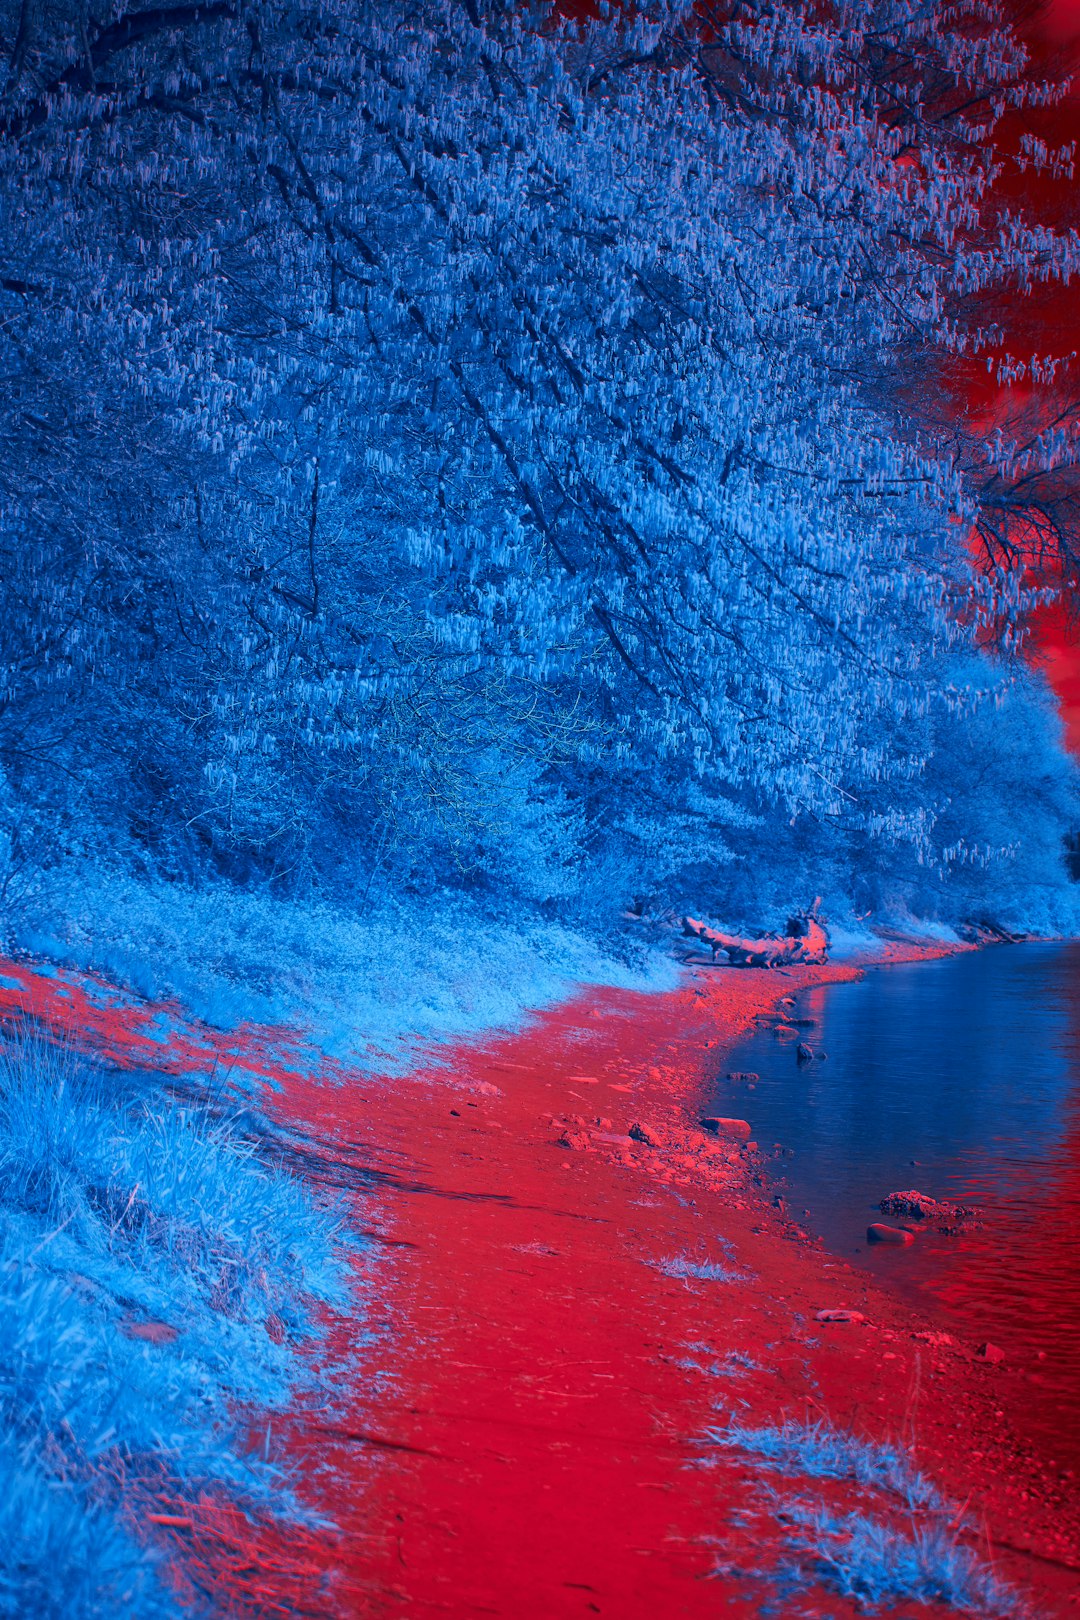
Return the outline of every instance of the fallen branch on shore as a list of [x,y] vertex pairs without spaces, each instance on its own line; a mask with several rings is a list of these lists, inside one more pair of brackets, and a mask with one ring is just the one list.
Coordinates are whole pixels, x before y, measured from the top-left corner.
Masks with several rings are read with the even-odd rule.
[[772,968],[792,963],[825,963],[828,958],[829,936],[817,913],[819,899],[806,912],[793,915],[788,921],[784,935],[743,936],[725,932],[689,916],[683,918],[683,935],[697,939],[711,950],[711,961],[705,965],[718,965],[719,952],[723,952],[728,966]]

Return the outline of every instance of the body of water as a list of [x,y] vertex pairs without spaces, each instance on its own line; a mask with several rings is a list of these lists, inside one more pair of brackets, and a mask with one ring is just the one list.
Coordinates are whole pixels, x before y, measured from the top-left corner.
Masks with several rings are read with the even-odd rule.
[[[791,1210],[834,1251],[912,1297],[943,1309],[953,1330],[968,1343],[992,1341],[1033,1376],[1030,1429],[1055,1458],[1080,1467],[1080,945],[1027,945],[995,948],[938,961],[871,970],[862,982],[819,988],[800,997],[791,1015],[802,1021],[798,1035],[827,1058],[799,1065],[793,1038],[767,1027],[739,1045],[726,1065],[730,1071],[757,1071],[758,1083],[718,1078],[715,1101],[718,1112],[748,1118],[763,1149],[780,1142],[795,1153],[775,1166]],[[983,1225],[952,1237],[925,1230],[906,1248],[867,1245],[866,1228],[872,1220],[897,1221],[880,1213],[877,1201],[892,1191],[911,1188],[945,1199],[982,1206]]]

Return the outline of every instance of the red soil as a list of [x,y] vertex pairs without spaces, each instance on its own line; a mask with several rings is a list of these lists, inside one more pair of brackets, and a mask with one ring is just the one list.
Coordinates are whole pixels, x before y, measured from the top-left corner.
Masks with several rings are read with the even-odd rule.
[[[1018,1441],[1008,1415],[1025,1401],[1025,1371],[982,1363],[810,1242],[765,1193],[762,1156],[732,1141],[712,1150],[689,1135],[706,1082],[741,1029],[785,993],[855,971],[836,968],[701,973],[679,992],[654,996],[595,990],[537,1018],[523,1033],[458,1051],[430,1070],[394,1080],[352,1076],[338,1085],[301,1074],[301,1044],[287,1041],[278,1064],[273,1032],[248,1032],[248,1068],[282,1082],[277,1108],[313,1140],[315,1175],[347,1187],[350,1221],[378,1235],[357,1266],[357,1310],[334,1323],[328,1353],[333,1393],[320,1405],[296,1411],[284,1445],[301,1472],[303,1493],[335,1526],[284,1535],[197,1503],[180,1528],[158,1525],[199,1587],[210,1585],[225,1612],[538,1619],[595,1614],[638,1620],[723,1613],[845,1616],[859,1612],[849,1601],[810,1585],[778,1593],[773,1577],[790,1558],[780,1503],[765,1496],[765,1478],[741,1455],[698,1444],[725,1413],[755,1425],[822,1417],[867,1439],[913,1439],[919,1464],[963,1510],[960,1539],[991,1553],[998,1572],[1031,1595],[1036,1616],[1075,1615],[1080,1597],[1080,1502]],[[92,985],[76,1015],[116,1057],[202,1071],[225,1060],[219,1036],[173,1022],[165,1040],[154,1017]],[[76,980],[5,966],[42,1022],[71,1026]],[[872,1505],[852,1487],[770,1476],[784,1496],[844,1508]],[[741,1281],[681,1281],[658,1266],[680,1256],[735,1265]],[[614,1141],[635,1119],[654,1129],[664,1148]],[[815,1312],[838,1305],[859,1310],[863,1323],[818,1324]],[[734,1378],[707,1371],[735,1351],[757,1365]]]
[[[382,1239],[358,1276],[370,1339],[343,1323],[333,1351],[352,1354],[352,1372],[333,1413],[299,1413],[290,1446],[340,1533],[326,1542],[344,1613],[406,1617],[503,1615],[518,1620],[597,1614],[629,1620],[760,1612],[785,1553],[784,1528],[762,1494],[762,1476],[736,1454],[701,1447],[700,1438],[722,1411],[760,1424],[822,1416],[869,1439],[914,1436],[920,1465],[967,1511],[971,1543],[990,1544],[998,1570],[1035,1595],[1039,1616],[1072,1614],[1080,1591],[1080,1513],[1011,1434],[1006,1411],[1023,1397],[1023,1376],[926,1337],[933,1329],[811,1244],[756,1187],[761,1158],[729,1142],[720,1153],[685,1145],[702,1086],[739,1030],[780,996],[812,980],[851,976],[853,969],[704,973],[684,991],[659,997],[595,991],[538,1018],[525,1033],[458,1052],[436,1071],[402,1080],[287,1085],[283,1110],[346,1159],[379,1172],[377,1192],[358,1201],[362,1220],[375,1223]],[[730,1263],[731,1249],[744,1282],[681,1281],[664,1274],[657,1263],[679,1256]],[[813,1590],[781,1598],[773,1613],[858,1613],[848,1601]],[[604,1141],[636,1120],[655,1127],[672,1144],[663,1150]],[[859,1506],[855,1491],[793,1480],[788,1495]],[[733,1350],[751,1356],[758,1368],[738,1378],[701,1371]],[[866,1323],[820,1326],[814,1313],[838,1304],[862,1311]],[[560,1122],[572,1114],[570,1141],[562,1146]]]

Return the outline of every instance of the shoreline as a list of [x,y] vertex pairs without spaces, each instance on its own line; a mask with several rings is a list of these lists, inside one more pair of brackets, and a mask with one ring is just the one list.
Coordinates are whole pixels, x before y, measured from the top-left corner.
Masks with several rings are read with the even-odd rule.
[[[903,1442],[954,1508],[958,1543],[1030,1597],[1041,1620],[1075,1614],[1080,1570],[1080,1501],[1062,1496],[1008,1420],[1025,1394],[1019,1370],[982,1363],[935,1322],[828,1252],[770,1204],[762,1157],[736,1142],[708,1142],[695,1128],[709,1073],[783,993],[857,978],[866,967],[952,954],[947,947],[890,945],[879,956],[809,968],[692,970],[681,989],[656,995],[587,989],[514,1035],[467,1046],[403,1081],[360,1080],[345,1092],[298,1080],[283,1097],[284,1116],[357,1153],[379,1184],[366,1213],[382,1251],[361,1286],[374,1287],[374,1341],[361,1360],[331,1432],[298,1412],[289,1448],[304,1477],[323,1480],[311,1503],[341,1526],[324,1547],[325,1569],[337,1571],[341,1613],[409,1617],[511,1613],[519,1620],[600,1612],[626,1620],[715,1613],[718,1577],[729,1610],[754,1615],[791,1563],[789,1532],[766,1483],[805,1499],[807,1482],[762,1474],[752,1458],[701,1446],[719,1411],[762,1426],[821,1422],[877,1446]],[[857,1603],[806,1576],[800,1598],[837,1618],[861,1612]],[[865,1492],[836,1481],[824,1493],[829,1510],[862,1511]],[[845,1307],[863,1320],[819,1324],[818,1311]],[[903,1534],[909,1521],[884,1504],[884,1521]],[[718,1360],[751,1370],[720,1377]],[[331,1353],[342,1354],[349,1330],[340,1328]],[[928,1615],[958,1612],[931,1602]]]
[[[195,1528],[162,1530],[155,1540],[231,1613],[445,1620],[490,1614],[529,1620],[605,1614],[615,1620],[758,1614],[793,1588],[789,1500],[844,1514],[869,1511],[867,1491],[855,1481],[762,1471],[759,1458],[705,1441],[727,1419],[770,1429],[819,1423],[874,1448],[901,1443],[956,1510],[949,1535],[1028,1597],[1037,1620],[1065,1620],[1080,1610],[1080,1501],[1074,1480],[1063,1490],[1009,1418],[1025,1401],[1024,1369],[983,1363],[922,1312],[826,1249],[771,1204],[765,1158],[737,1139],[709,1140],[696,1129],[711,1077],[759,1014],[772,1015],[784,994],[857,979],[868,968],[957,954],[950,946],[891,941],[878,951],[816,967],[688,969],[678,989],[653,993],[588,986],[518,1029],[437,1053],[405,1077],[315,1068],[311,1049],[289,1032],[247,1028],[244,1045],[180,1020],[163,1049],[153,1007],[20,968],[5,995],[25,1013],[126,1063],[167,1058],[178,1073],[210,1074],[226,1052],[242,1071],[280,1086],[265,1106],[308,1137],[353,1227],[370,1241],[354,1258],[355,1305],[330,1318],[327,1342],[296,1347],[328,1375],[323,1395],[296,1408],[274,1439],[315,1519],[305,1526],[250,1522],[236,1512],[194,1509]],[[800,1557],[794,1611],[846,1620],[866,1611]],[[878,1493],[871,1504],[885,1530],[903,1537],[933,1524]],[[863,1319],[820,1324],[817,1312],[840,1307]],[[919,1601],[929,1620],[959,1610]]]
[[[1065,1600],[1062,1613],[1080,1612],[1080,1487],[1074,1478],[1064,1490],[1047,1489],[1050,1474],[1040,1445],[1023,1434],[1023,1423],[1009,1420],[1025,1404],[1028,1370],[1013,1363],[989,1364],[959,1337],[956,1321],[930,1299],[912,1300],[839,1254],[792,1221],[785,1221],[772,1206],[767,1184],[756,1187],[751,1177],[748,1197],[757,1197],[757,1213],[775,1239],[800,1249],[808,1272],[822,1266],[850,1280],[849,1291],[868,1315],[927,1347],[942,1409],[931,1418],[942,1444],[934,1450],[933,1472],[959,1503],[969,1501],[983,1516],[992,1544],[1018,1559],[1058,1571],[1042,1596]],[[896,940],[879,954],[863,954],[807,971],[794,990],[851,982],[867,971],[914,962],[936,960],[988,947],[981,945],[926,945]],[[960,1455],[947,1441],[951,1390],[965,1409],[965,1444]],[[745,1038],[747,1023],[717,1050],[717,1056],[729,1054]],[[687,1105],[684,1118],[696,1112]]]

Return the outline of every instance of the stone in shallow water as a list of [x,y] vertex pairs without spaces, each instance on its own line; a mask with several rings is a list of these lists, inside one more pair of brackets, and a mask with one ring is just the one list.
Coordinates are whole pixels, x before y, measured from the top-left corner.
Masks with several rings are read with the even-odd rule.
[[897,1246],[901,1246],[913,1243],[915,1235],[907,1229],[891,1226],[884,1223],[876,1222],[870,1224],[867,1229],[867,1238],[869,1242]]
[[715,1134],[737,1137],[746,1139],[750,1137],[751,1129],[750,1123],[742,1119],[719,1116],[705,1116],[700,1121],[702,1128]]

